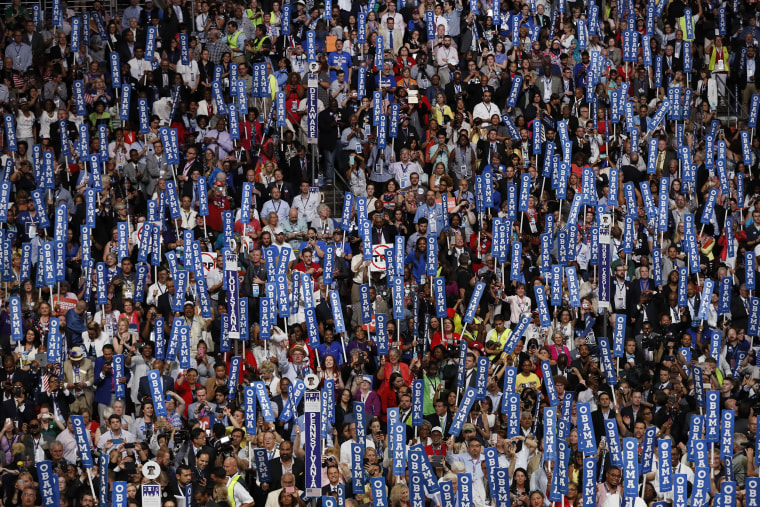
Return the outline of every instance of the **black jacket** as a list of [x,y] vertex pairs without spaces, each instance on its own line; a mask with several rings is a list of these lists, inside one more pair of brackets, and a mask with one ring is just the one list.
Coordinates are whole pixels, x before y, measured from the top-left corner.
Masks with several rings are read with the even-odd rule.
[[[271,479],[270,486],[270,492],[282,488],[281,481],[283,473],[283,469],[281,459],[278,457],[269,461],[269,467]],[[305,466],[303,460],[292,457],[292,472],[295,478],[296,487],[302,491],[305,489]]]

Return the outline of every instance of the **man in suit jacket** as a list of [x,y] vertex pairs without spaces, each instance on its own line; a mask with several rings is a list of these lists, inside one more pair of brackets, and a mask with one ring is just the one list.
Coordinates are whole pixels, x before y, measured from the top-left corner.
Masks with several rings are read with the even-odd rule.
[[162,40],[167,41],[172,40],[182,27],[192,27],[192,21],[191,17],[186,9],[182,8],[180,0],[174,0],[169,2],[168,2],[164,11],[164,17],[162,25],[164,29],[162,36]]
[[38,58],[43,54],[45,49],[43,36],[35,30],[34,22],[28,19],[25,24],[25,31],[23,35],[22,40],[31,47],[34,58]]
[[383,38],[384,49],[392,51],[394,59],[398,54],[399,49],[403,46],[404,32],[403,25],[400,27],[395,26],[395,19],[390,16],[386,19],[387,26],[381,26],[378,30],[378,36],[382,36]]
[[462,98],[466,100],[468,97],[468,85],[462,81],[462,73],[458,70],[454,72],[454,79],[444,86],[447,104],[456,104],[458,98]]
[[[340,483],[341,472],[336,462],[328,463],[327,472],[328,483],[322,487],[322,496],[328,496],[332,493],[337,493]],[[393,23],[393,19],[389,18],[389,22]]]
[[504,147],[504,143],[497,140],[497,129],[491,129],[488,133],[486,139],[481,139],[477,144],[477,152],[478,158],[481,162],[482,167],[491,164],[491,158],[494,153],[498,154],[500,162],[507,161],[507,154]]
[[443,431],[443,438],[446,439],[449,437],[451,424],[452,424],[454,415],[449,411],[444,400],[435,400],[434,407],[435,411],[434,413],[424,417],[424,419],[431,423],[432,427],[440,427]]
[[68,421],[70,413],[70,406],[74,401],[76,397],[67,390],[62,390],[60,382],[57,376],[49,376],[49,387],[47,393],[40,393],[38,401],[40,406],[47,405],[51,414],[61,421]]
[[163,58],[158,68],[153,71],[153,82],[158,89],[161,97],[170,96],[174,85],[174,80],[176,73],[169,66],[169,60]]
[[675,73],[683,70],[683,60],[680,58],[676,58],[674,54],[674,47],[668,44],[665,48],[665,54],[662,60],[662,74],[666,80],[669,73],[671,76],[671,78],[674,77]]
[[552,70],[551,65],[545,65],[543,68],[543,75],[537,78],[536,86],[538,87],[541,98],[544,103],[548,103],[551,95],[555,94],[558,96],[562,96],[564,92],[564,86],[561,78],[552,74]]
[[639,271],[640,277],[631,281],[628,293],[627,309],[631,310],[638,304],[642,294],[648,293],[651,295],[656,289],[654,282],[649,276],[649,266],[641,266]]
[[561,81],[562,93],[561,91],[562,102],[569,105],[573,102],[575,94],[575,81],[572,73],[572,69],[567,68],[563,70]]
[[643,398],[642,389],[638,388],[632,392],[631,399],[631,405],[621,408],[618,421],[618,426],[621,432],[621,437],[624,430],[632,433],[634,425],[637,421],[643,408],[641,404]]
[[35,416],[35,411],[34,402],[26,398],[25,391],[25,387],[21,380],[17,380],[13,382],[12,388],[13,398],[3,402],[0,406],[0,420],[10,419],[17,422],[20,429],[23,423],[29,423]]
[[135,50],[139,47],[134,37],[134,33],[128,29],[124,34],[124,38],[122,39],[118,49],[121,64],[124,64],[133,58],[135,54]]
[[216,452],[213,447],[207,445],[207,437],[204,429],[197,427],[190,432],[190,439],[182,446],[177,454],[175,465],[178,467],[183,464],[188,466],[192,469],[196,469],[196,457],[201,452],[209,453],[209,462],[212,463],[215,461]]
[[613,269],[614,276],[613,277],[611,287],[611,306],[612,313],[626,313],[628,298],[628,292],[630,288],[630,283],[625,280],[626,266],[619,262]]
[[296,157],[291,158],[287,178],[292,184],[300,187],[300,183],[304,181],[310,182],[314,173],[314,168],[312,160],[307,154],[306,148],[301,145],[298,149]]
[[196,169],[200,170],[200,173],[203,174],[203,167],[201,163],[198,159],[198,148],[193,145],[186,150],[185,157],[179,165],[179,171],[178,169],[177,179],[183,182],[182,184],[189,179],[191,170]]
[[86,356],[85,350],[80,346],[74,346],[69,353],[69,360],[65,361],[63,366],[64,380],[64,388],[70,390],[76,398],[70,409],[76,413],[81,413],[82,409],[91,408],[94,394],[94,367],[92,363]]
[[381,212],[375,212],[373,219],[373,223],[371,231],[373,245],[388,243],[392,243],[396,235],[396,231],[395,228],[385,222],[385,215]]
[[12,391],[13,385],[16,381],[21,381],[23,385],[29,385],[30,380],[28,375],[25,371],[16,368],[16,363],[12,354],[8,354],[3,359],[3,364],[4,368],[0,371],[0,379],[2,382],[3,394],[1,402],[13,399],[13,395]]
[[305,466],[303,460],[293,457],[293,444],[288,440],[284,440],[280,445],[279,451],[280,456],[269,461],[269,465],[271,480],[269,490],[274,490],[282,488],[282,477],[287,473],[291,473],[295,476],[296,486],[299,490],[305,489]]
[[142,178],[142,190],[146,199],[151,199],[158,183],[159,178],[168,176],[169,168],[162,142],[158,140],[154,142],[154,152],[145,154],[145,171]]
[[748,321],[749,293],[744,283],[742,283],[739,288],[739,297],[733,297],[730,308],[732,326],[738,329],[746,329]]
[[[142,400],[144,398],[152,398],[147,375],[140,378],[138,392],[138,400]],[[174,380],[171,376],[162,374],[163,393],[165,397],[170,391],[174,392]],[[164,370],[164,361],[160,360],[154,360],[152,369],[157,369],[162,373]]]
[[99,404],[100,419],[102,420],[104,410],[112,405],[115,400],[115,389],[117,380],[122,383],[126,383],[126,377],[123,378],[123,382],[119,379],[114,379],[114,372],[113,361],[114,349],[112,345],[108,344],[103,346],[103,356],[96,358],[94,376],[96,389],[94,395],[94,401]]
[[599,392],[599,403],[596,410],[592,414],[592,422],[594,429],[597,445],[605,434],[605,420],[610,419],[616,419],[617,412],[611,405],[611,399],[610,394],[605,391]]

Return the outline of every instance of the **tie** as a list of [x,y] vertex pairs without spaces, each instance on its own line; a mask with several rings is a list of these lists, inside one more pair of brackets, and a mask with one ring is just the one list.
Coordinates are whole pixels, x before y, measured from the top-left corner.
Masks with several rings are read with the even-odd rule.
[[393,44],[393,30],[389,30],[389,49],[393,52],[394,45]]

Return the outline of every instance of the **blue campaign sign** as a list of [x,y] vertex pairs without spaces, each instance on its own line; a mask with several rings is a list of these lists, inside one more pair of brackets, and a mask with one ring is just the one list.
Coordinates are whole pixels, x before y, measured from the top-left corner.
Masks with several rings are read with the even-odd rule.
[[544,453],[542,459],[544,461],[552,461],[556,459],[557,447],[557,407],[553,406],[543,408],[544,438]]
[[724,460],[733,458],[734,452],[734,437],[735,415],[733,410],[723,410],[721,418],[720,443],[720,456],[721,460]]
[[512,246],[512,251],[510,271],[510,281],[520,281],[522,273],[521,274],[522,254],[522,243],[518,241],[515,241]]
[[507,107],[512,108],[516,107],[516,103],[522,87],[523,78],[518,74],[513,78],[512,87],[509,95],[507,101]]
[[526,173],[521,176],[520,190],[518,208],[518,212],[528,212],[531,184],[531,174]]
[[476,312],[485,289],[485,283],[482,281],[478,281],[474,289],[470,300],[468,304],[467,309],[463,321],[469,324],[472,324]]
[[599,336],[598,340],[600,351],[602,369],[603,369],[608,385],[616,385],[617,381],[616,370],[614,366],[613,356],[610,347],[610,343],[608,338]]
[[638,479],[639,475],[638,464],[638,441],[634,438],[623,438],[623,476],[622,480],[623,486],[623,498],[630,498],[636,497],[638,493]]
[[616,419],[608,419],[604,421],[606,441],[608,443],[612,464],[617,467],[622,467],[623,463],[618,429]]

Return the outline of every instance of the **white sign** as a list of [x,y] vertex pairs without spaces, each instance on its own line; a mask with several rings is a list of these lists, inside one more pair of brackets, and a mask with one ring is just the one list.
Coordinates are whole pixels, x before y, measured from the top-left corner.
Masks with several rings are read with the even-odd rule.
[[[142,484],[142,507],[161,507],[161,486],[156,483],[150,484]],[[145,470],[145,467],[142,468]]]
[[209,275],[210,271],[216,267],[216,252],[202,252],[201,257],[202,255],[202,262],[204,270],[204,273],[206,277]]
[[385,251],[390,248],[394,248],[394,245],[390,244],[379,244],[373,246],[372,255],[372,260],[370,266],[370,271],[375,272],[386,272],[386,266]]
[[609,213],[605,213],[600,216],[599,239],[599,244],[611,244],[611,239],[610,232],[612,224],[612,215]]

